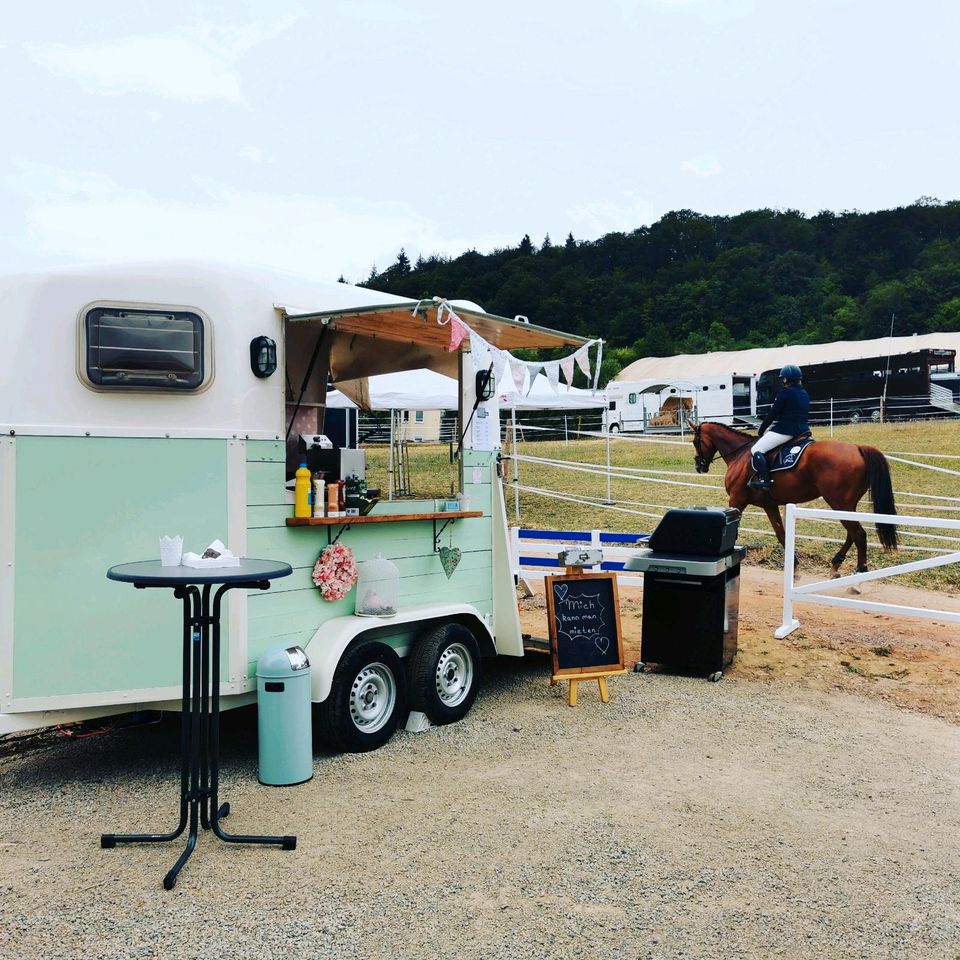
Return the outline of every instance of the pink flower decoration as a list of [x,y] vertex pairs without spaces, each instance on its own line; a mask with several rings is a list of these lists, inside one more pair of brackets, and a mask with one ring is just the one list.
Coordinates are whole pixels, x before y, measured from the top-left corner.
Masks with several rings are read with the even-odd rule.
[[315,564],[312,575],[313,582],[320,590],[322,598],[331,601],[342,599],[356,583],[358,572],[352,551],[344,545],[337,544],[324,548]]

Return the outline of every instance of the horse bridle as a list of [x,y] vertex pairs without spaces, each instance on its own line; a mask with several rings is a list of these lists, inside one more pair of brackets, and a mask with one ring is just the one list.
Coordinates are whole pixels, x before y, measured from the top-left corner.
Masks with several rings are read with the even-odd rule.
[[[701,453],[701,431],[702,423],[697,423],[694,429],[694,436],[693,443],[696,453],[694,460],[696,469],[698,473],[707,473],[711,464],[715,461],[720,454],[719,449],[715,449],[712,456],[708,459]],[[753,443],[753,440],[748,440],[730,452],[734,454]]]
[[699,473],[707,473],[711,465],[718,455],[718,451],[714,449],[713,456],[708,460],[701,452],[701,424],[697,423],[695,427],[693,444],[696,452],[694,459],[696,471]]

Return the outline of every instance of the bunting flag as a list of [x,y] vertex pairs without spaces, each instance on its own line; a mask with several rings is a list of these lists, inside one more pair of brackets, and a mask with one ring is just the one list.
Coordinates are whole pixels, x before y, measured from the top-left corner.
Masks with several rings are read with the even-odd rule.
[[560,361],[550,361],[543,364],[544,373],[555,395],[559,391]]
[[[582,371],[594,393],[598,389],[603,350],[603,341],[599,339],[588,341],[570,355],[561,359],[543,362],[533,362],[518,360],[508,351],[495,347],[463,322],[445,298],[433,297],[432,301],[437,307],[437,323],[441,326],[450,325],[449,353],[458,350],[468,335],[474,371],[492,368],[493,376],[498,383],[502,380],[508,363],[515,391],[523,395],[525,385],[528,396],[538,376],[544,373],[554,392],[558,394],[561,373],[567,386],[572,386],[576,366]],[[589,351],[593,345],[597,346],[596,358],[591,368]],[[413,312],[415,316],[425,301],[419,301]]]
[[532,390],[537,377],[538,377],[543,370],[543,364],[538,362],[526,362],[526,365],[529,376],[529,380],[526,394],[528,397]]
[[601,368],[603,353],[603,340],[601,339],[597,341],[597,351],[592,388],[594,394],[597,391]]
[[[473,365],[475,372],[481,370],[486,370],[490,368],[491,364],[494,360],[494,348],[480,336],[470,329],[471,354],[473,361]],[[493,377],[496,381],[496,372],[494,370]]]
[[467,326],[461,321],[457,315],[451,312],[450,315],[450,343],[446,351],[453,352],[457,350],[462,342],[471,332]]
[[525,362],[511,357],[509,363],[515,387],[517,393],[522,395],[527,375],[527,366]]
[[578,349],[573,355],[576,362],[580,369],[587,378],[588,382],[592,381],[592,374],[589,362],[589,348],[590,344],[586,344]]
[[503,376],[505,367],[509,358],[507,352],[494,347],[490,347],[492,357],[493,369],[495,380],[499,383]]

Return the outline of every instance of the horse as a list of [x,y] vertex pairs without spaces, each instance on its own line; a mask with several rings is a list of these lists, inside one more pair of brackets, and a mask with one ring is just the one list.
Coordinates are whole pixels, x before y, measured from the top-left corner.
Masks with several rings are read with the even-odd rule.
[[[724,481],[730,505],[742,511],[750,504],[764,509],[782,547],[785,546],[785,531],[780,512],[780,504],[806,502],[822,497],[832,510],[855,511],[860,500],[869,488],[875,513],[896,515],[893,491],[888,463],[882,452],[874,447],[832,440],[819,440],[809,445],[794,468],[776,473],[774,487],[769,490],[754,490],[747,485],[752,475],[750,448],[757,438],[749,433],[715,422],[706,421],[695,424],[693,440],[697,473],[707,473],[712,462],[719,455],[727,465]],[[839,576],[839,569],[852,544],[857,546],[857,572],[866,572],[866,532],[858,521],[841,521],[847,532],[846,541],[831,561],[833,576]],[[875,528],[885,552],[896,550],[898,543],[897,528],[894,524],[878,523]]]

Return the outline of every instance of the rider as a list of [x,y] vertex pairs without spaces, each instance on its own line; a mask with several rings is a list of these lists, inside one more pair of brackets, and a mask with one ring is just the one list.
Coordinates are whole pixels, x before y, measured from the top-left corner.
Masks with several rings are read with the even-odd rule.
[[758,441],[751,446],[752,464],[755,475],[747,485],[752,488],[766,490],[773,486],[766,457],[767,452],[797,436],[809,431],[808,418],[810,403],[809,395],[801,385],[802,372],[798,366],[788,363],[780,370],[780,377],[784,385],[778,392],[770,409],[765,416],[758,431]]

